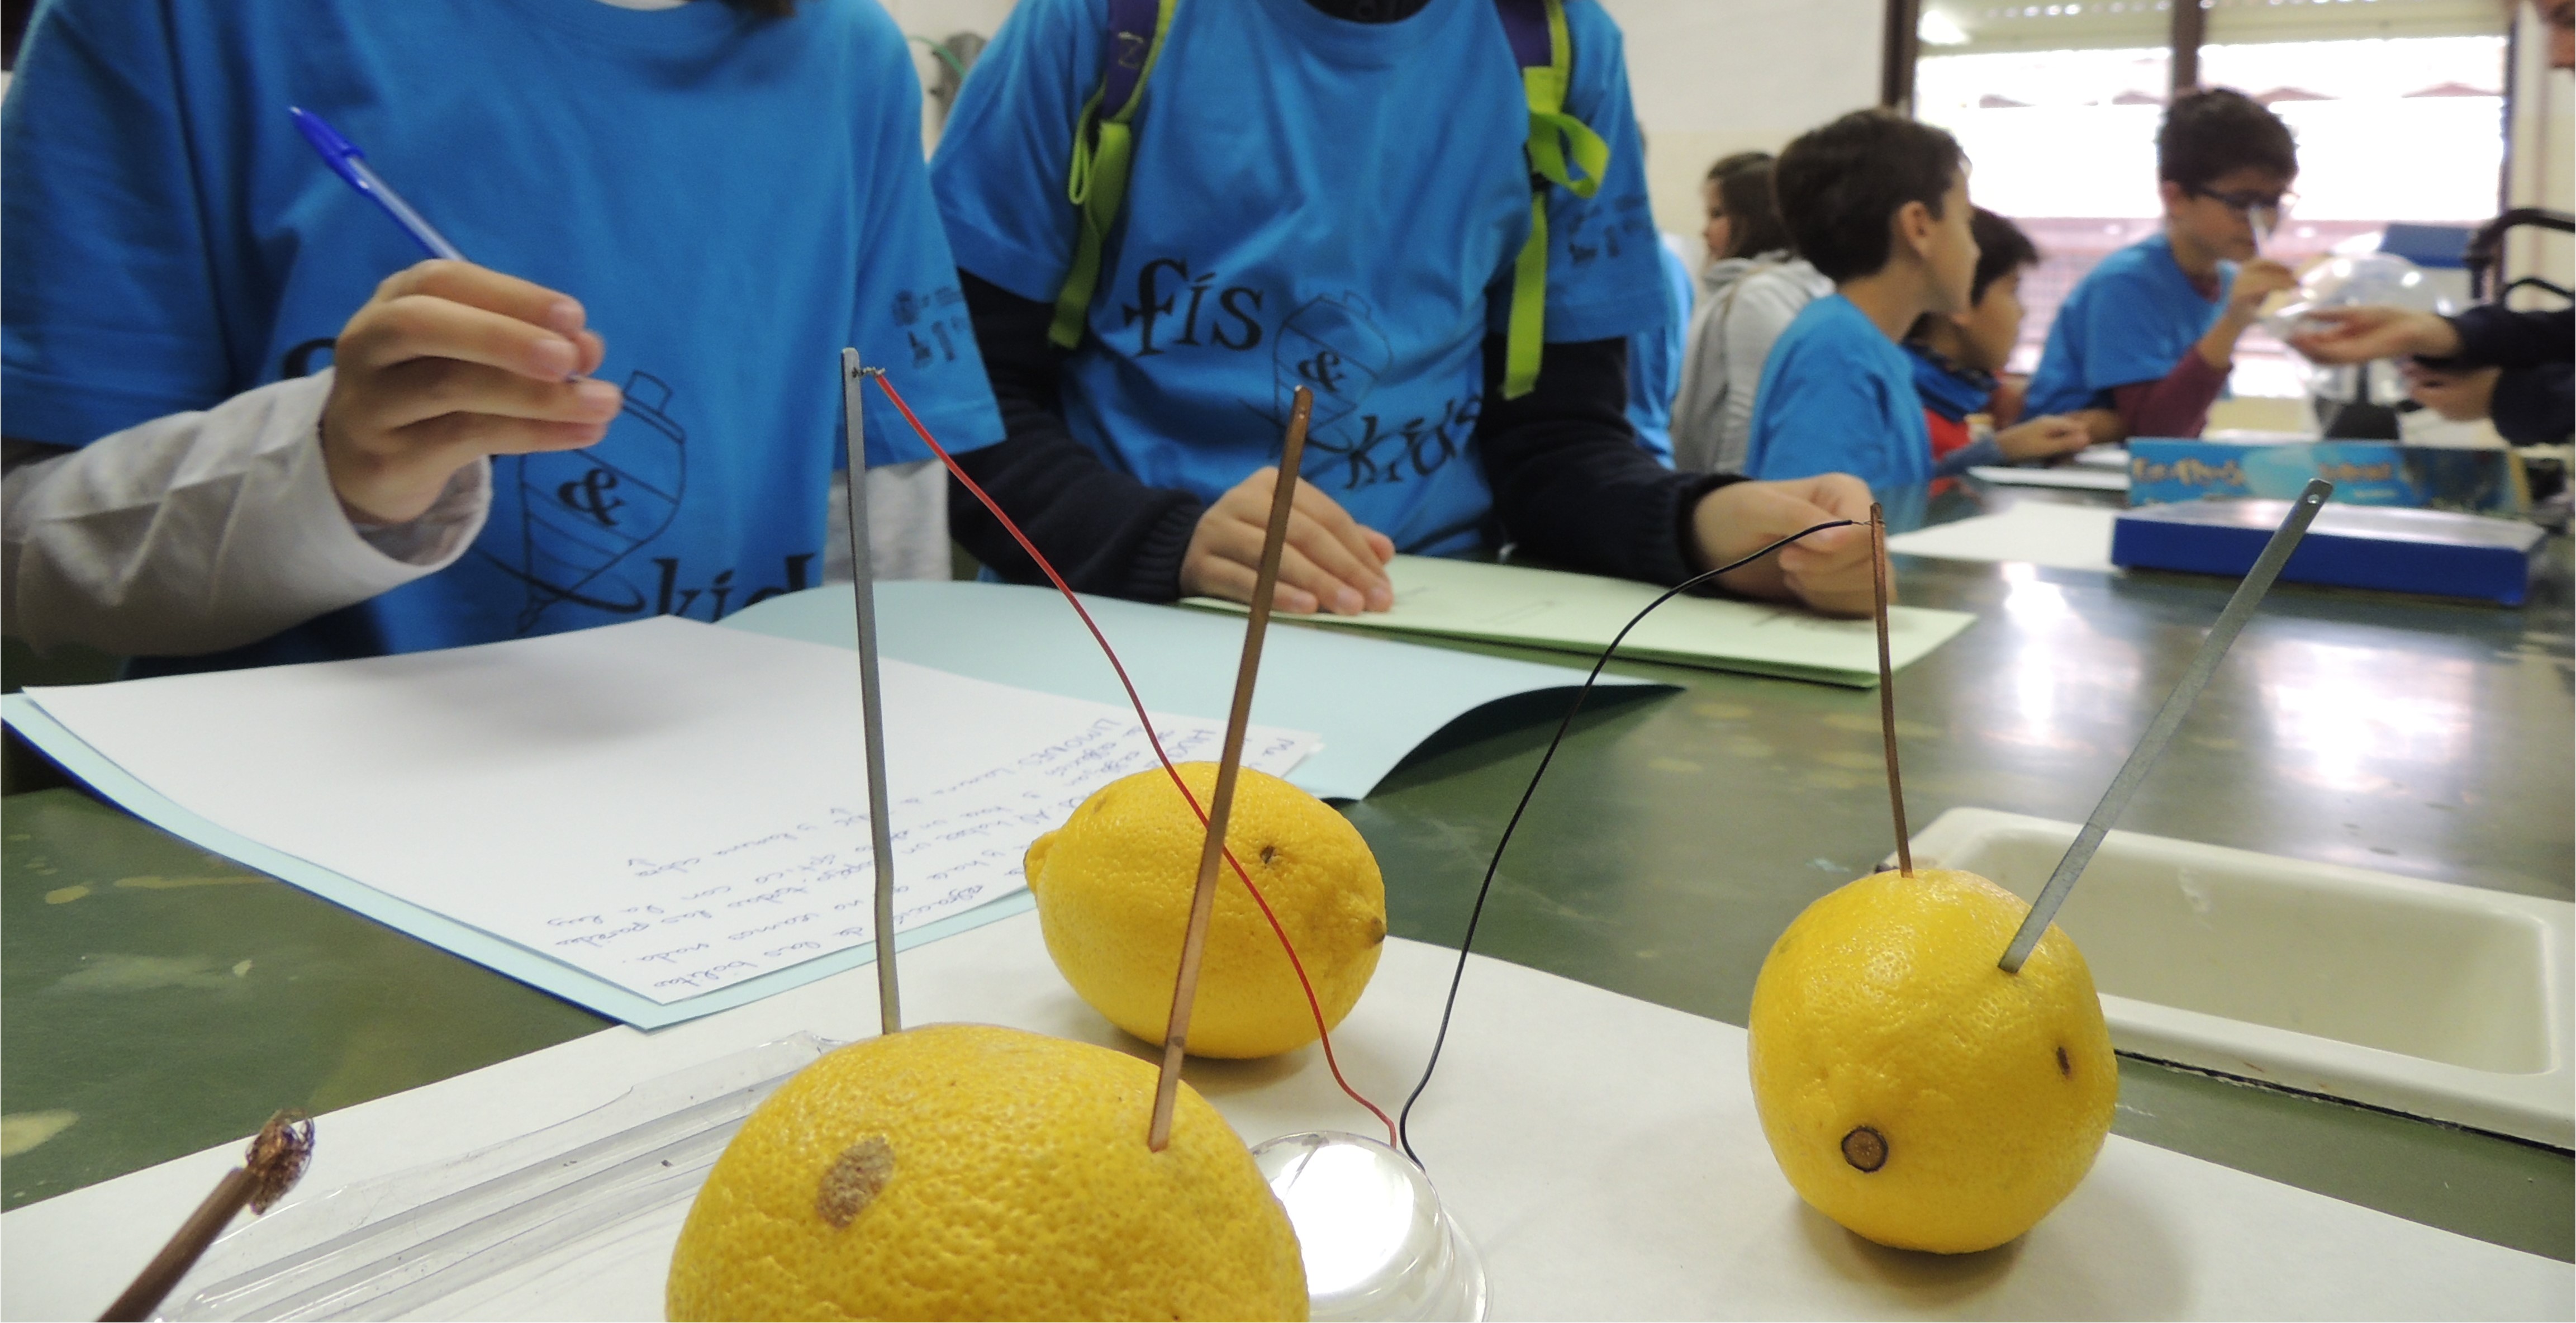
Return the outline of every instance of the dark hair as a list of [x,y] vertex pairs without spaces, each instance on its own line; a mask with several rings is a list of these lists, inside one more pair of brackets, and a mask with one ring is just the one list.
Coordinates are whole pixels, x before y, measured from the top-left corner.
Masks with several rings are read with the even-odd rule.
[[757,18],[783,18],[792,17],[796,9],[798,0],[725,0],[736,9]]
[[2252,166],[2286,178],[2297,175],[2296,143],[2288,126],[2265,106],[2233,89],[2215,88],[2190,91],[2175,98],[2166,110],[2157,138],[2159,177],[2189,188],[2199,188],[2232,171]]
[[1981,302],[1986,291],[2005,276],[2026,267],[2037,265],[2042,260],[2035,244],[2013,221],[1978,206],[1971,211],[1971,232],[1981,251],[1974,270],[1970,295],[1971,308]]
[[1949,133],[1881,110],[1856,111],[1798,137],[1783,151],[1772,174],[1779,207],[1798,252],[1829,279],[1839,282],[1881,271],[1890,260],[1890,219],[1908,202],[1922,202],[1936,218],[1943,213],[1945,196],[1964,164],[1964,154]]
[[[1989,288],[2008,274],[2039,263],[2041,257],[2034,243],[2013,221],[1979,206],[1971,211],[1971,233],[1979,248],[1979,257],[1974,267],[1968,307],[1973,308],[1981,302]],[[1928,343],[1939,314],[1925,313],[1916,320],[1904,338],[1910,342]]]
[[1751,256],[1792,247],[1791,240],[1774,195],[1772,176],[1775,159],[1769,152],[1742,152],[1722,158],[1712,166],[1705,179],[1717,188],[1719,201],[1730,224],[1729,251],[1713,255],[1720,258]]

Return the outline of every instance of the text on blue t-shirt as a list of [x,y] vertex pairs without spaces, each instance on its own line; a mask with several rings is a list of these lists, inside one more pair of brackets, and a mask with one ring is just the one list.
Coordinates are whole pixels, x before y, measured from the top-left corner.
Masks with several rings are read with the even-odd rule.
[[[1458,554],[1476,547],[1492,501],[1469,444],[1484,397],[1482,346],[1508,307],[1510,267],[1529,229],[1528,111],[1518,68],[1491,0],[1435,0],[1403,21],[1369,25],[1330,17],[1303,0],[1198,0],[1179,4],[1137,112],[1134,158],[1120,220],[1108,237],[1084,339],[1065,361],[1063,403],[1069,430],[1116,467],[1146,483],[1214,498],[1277,456],[1292,392],[1304,384],[1317,396],[1303,476],[1405,551]],[[985,51],[946,125],[931,177],[961,267],[1025,298],[1052,302],[1067,270],[1078,227],[1064,185],[1076,115],[1099,84],[1106,0],[1023,0]],[[1567,4],[1574,63],[1566,108],[1609,141],[1613,160],[1595,198],[1550,188],[1546,339],[1561,342],[1621,338],[1669,320],[1617,29],[1595,3]]]
[[[47,7],[27,39],[0,124],[5,170],[5,380],[11,437],[68,445],[328,366],[336,333],[383,279],[421,257],[410,239],[324,167],[290,124],[289,105],[309,107],[366,149],[370,163],[475,261],[576,296],[608,347],[599,375],[626,391],[624,412],[599,445],[579,451],[496,458],[490,520],[464,558],[445,570],[211,664],[296,660],[471,644],[671,613],[709,620],[819,579],[827,487],[839,456],[838,351],[851,343],[890,372],[945,445],[973,450],[1002,434],[919,155],[918,86],[901,32],[866,0],[808,0],[791,19],[759,19],[714,2],[649,12],[560,0],[320,0],[284,7],[90,0]],[[925,459],[929,454],[872,391],[867,410],[872,463]]]

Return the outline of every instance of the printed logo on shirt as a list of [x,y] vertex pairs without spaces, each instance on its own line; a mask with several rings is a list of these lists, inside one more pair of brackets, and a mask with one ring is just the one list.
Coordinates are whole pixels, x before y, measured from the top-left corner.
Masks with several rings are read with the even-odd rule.
[[[1646,214],[1647,200],[1640,197],[1623,197],[1614,204],[1617,215],[1599,218],[1589,211],[1578,211],[1566,220],[1564,232],[1567,254],[1573,267],[1583,267],[1605,256],[1614,260],[1622,256],[1625,245],[1651,241],[1654,232],[1651,220]],[[1586,241],[1586,229],[1592,230],[1594,237]]]
[[[784,555],[779,582],[753,587],[729,567],[709,575],[689,573],[678,556],[654,556],[651,589],[640,588],[618,571],[622,563],[674,523],[686,488],[686,430],[671,412],[672,386],[638,369],[625,382],[622,414],[643,428],[642,445],[619,445],[615,462],[602,457],[610,442],[582,450],[494,458],[495,480],[515,494],[520,526],[515,533],[494,525],[478,540],[477,553],[523,585],[524,597],[513,622],[513,635],[524,637],[548,622],[549,611],[567,605],[619,616],[699,615],[711,623],[736,610],[807,588],[818,552]],[[906,290],[896,297],[896,320],[910,327],[946,313],[959,334],[967,334],[961,292],[944,285],[925,298]],[[328,365],[335,337],[319,337],[295,344],[280,360],[280,378],[300,378]],[[487,543],[517,541],[516,557],[497,554]],[[636,437],[631,426],[619,436]]]
[[1319,486],[1351,491],[1428,477],[1463,454],[1481,410],[1481,397],[1444,400],[1438,417],[1417,416],[1396,421],[1362,413],[1353,424],[1324,431],[1310,429],[1308,458],[1302,466],[1305,477]]
[[329,359],[336,346],[336,337],[317,337],[294,345],[280,358],[279,379],[284,380],[301,378],[329,365]]
[[649,587],[639,584],[626,567],[631,558],[674,524],[686,494],[688,432],[673,411],[674,391],[667,381],[638,369],[627,376],[620,423],[602,443],[586,449],[495,458],[495,479],[514,495],[519,527],[488,527],[477,552],[521,584],[524,595],[511,626],[515,636],[576,623],[562,619],[562,608],[584,609],[614,616],[677,615],[714,620],[765,599],[806,588],[817,552],[785,555],[779,583],[759,585],[733,568],[692,572],[679,556],[650,556]]
[[[1250,351],[1261,344],[1266,333],[1258,318],[1264,299],[1261,291],[1242,286],[1215,287],[1216,272],[1192,274],[1186,260],[1164,257],[1147,262],[1138,273],[1136,303],[1121,305],[1122,326],[1138,328],[1138,358],[1155,357],[1176,348],[1209,346],[1236,351]],[[1177,316],[1180,326],[1177,337],[1172,332],[1176,306],[1184,306]],[[1213,307],[1208,305],[1211,292],[1216,294]],[[1206,339],[1202,342],[1203,316]]]
[[1354,292],[1338,297],[1317,297],[1286,317],[1273,341],[1274,381],[1273,418],[1284,421],[1292,407],[1295,388],[1303,384],[1315,394],[1310,432],[1328,429],[1360,407],[1392,361],[1392,349],[1372,318],[1370,306]]
[[1271,362],[1269,399],[1243,399],[1245,408],[1274,425],[1284,425],[1297,386],[1309,387],[1315,397],[1302,476],[1328,490],[1349,491],[1427,477],[1462,454],[1481,407],[1481,396],[1443,400],[1436,416],[1395,417],[1368,411],[1369,402],[1395,357],[1369,303],[1355,292],[1315,297],[1289,311],[1274,327],[1263,319],[1264,311],[1285,303],[1249,286],[1223,284],[1217,271],[1193,271],[1186,259],[1163,257],[1146,262],[1137,273],[1134,302],[1119,302],[1122,330],[1132,331],[1134,357],[1144,359],[1189,351],[1247,353],[1268,345]]
[[961,288],[944,284],[924,295],[909,289],[900,291],[893,297],[891,310],[896,323],[905,329],[913,369],[957,361],[959,343],[972,343],[972,329]]
[[673,393],[667,381],[637,369],[625,381],[621,418],[635,421],[599,444],[582,450],[525,454],[507,460],[521,521],[514,540],[505,528],[500,543],[517,542],[515,559],[483,551],[523,584],[524,597],[512,627],[522,637],[536,629],[550,608],[566,603],[619,615],[642,613],[648,602],[642,591],[610,571],[672,524],[685,495],[687,432],[670,412]]

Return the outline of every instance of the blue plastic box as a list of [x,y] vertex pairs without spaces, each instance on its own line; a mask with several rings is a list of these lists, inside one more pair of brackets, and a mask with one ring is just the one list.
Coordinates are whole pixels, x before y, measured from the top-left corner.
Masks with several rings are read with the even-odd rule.
[[[2543,530],[2525,522],[2446,511],[2327,505],[2283,570],[2282,579],[2297,582],[2478,599],[2516,606],[2524,602],[2535,552],[2544,538]],[[2241,576],[2252,564],[2290,509],[2288,501],[2227,499],[2124,510],[2115,521],[2110,558],[2116,565]]]

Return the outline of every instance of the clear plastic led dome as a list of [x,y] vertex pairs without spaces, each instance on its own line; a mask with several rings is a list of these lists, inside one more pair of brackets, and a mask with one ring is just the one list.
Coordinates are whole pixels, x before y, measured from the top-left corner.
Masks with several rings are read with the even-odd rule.
[[1485,1307],[1485,1278],[1480,1260],[1420,1167],[1385,1143],[1354,1134],[1328,1131],[1283,1135],[1252,1148],[1252,1156],[1295,1227],[1303,1254],[1312,1320],[1482,1320]]
[[[2301,279],[2296,297],[2263,319],[2274,336],[2287,340],[2309,314],[2319,309],[2371,305],[2393,306],[2415,311],[2446,314],[2455,310],[2450,300],[2437,294],[2422,268],[2395,254],[2377,252],[2334,256],[2313,266]],[[2405,383],[2392,371],[2365,372],[2368,365],[2310,365],[2308,378],[2309,392],[2313,398],[2344,403],[2396,404],[2406,398]],[[2369,383],[2367,400],[2362,399],[2364,379]]]

